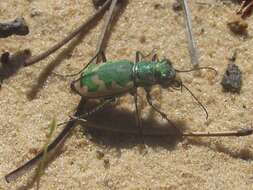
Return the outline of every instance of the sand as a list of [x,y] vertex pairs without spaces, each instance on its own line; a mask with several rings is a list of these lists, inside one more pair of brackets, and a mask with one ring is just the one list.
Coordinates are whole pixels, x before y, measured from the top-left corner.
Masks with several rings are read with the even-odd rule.
[[[97,133],[93,136],[84,134],[82,126],[78,126],[72,132],[57,155],[49,164],[40,182],[40,189],[171,189],[253,189],[253,169],[252,165],[253,155],[253,136],[244,137],[204,138],[188,138],[180,139],[168,137],[159,138],[145,137],[146,147],[144,152],[139,150],[140,137],[133,135],[124,135]],[[193,17],[194,33],[200,55],[200,65],[214,67],[219,73],[216,78],[211,71],[202,71],[199,76],[193,73],[181,74],[181,78],[185,83],[208,109],[209,118],[206,122],[204,113],[189,94],[185,91],[171,91],[155,87],[153,94],[154,102],[167,114],[169,118],[187,131],[228,131],[252,126],[253,104],[252,100],[253,72],[252,66],[253,54],[252,36],[253,30],[253,16],[248,18],[248,37],[235,35],[228,30],[227,25],[239,6],[229,1],[208,0],[208,4],[199,4],[194,1],[189,2]],[[0,189],[36,189],[35,185],[31,187],[26,186],[32,178],[34,171],[12,183],[7,184],[4,179],[4,175],[16,168],[36,155],[43,145],[48,131],[47,125],[55,118],[59,121],[67,120],[69,115],[73,113],[80,99],[78,95],[71,92],[69,85],[73,78],[63,78],[55,76],[49,70],[63,74],[68,74],[77,72],[87,63],[94,53],[96,44],[103,21],[100,21],[87,35],[69,44],[59,51],[48,58],[32,66],[22,69],[15,75],[4,81],[0,93],[0,156]],[[176,12],[171,9],[174,1],[158,0],[129,0],[113,29],[106,51],[107,58],[111,60],[122,59],[134,60],[135,52],[139,50],[147,54],[157,47],[159,56],[171,59],[175,68],[182,69],[192,68],[187,48],[182,12]],[[6,51],[15,52],[29,47],[34,55],[43,51],[64,37],[69,32],[95,12],[91,0],[53,0],[22,1],[14,0],[0,0],[0,21],[12,20],[17,16],[23,16],[29,24],[30,34],[24,37],[14,36],[7,39],[0,39],[0,52]],[[135,127],[133,122],[128,122],[129,118],[134,119],[134,108],[133,99],[129,94],[117,101],[110,113],[112,117],[107,116],[108,112],[104,112],[98,119],[101,125],[110,123],[118,128],[123,124]],[[243,73],[243,85],[240,94],[223,93],[220,83],[221,79],[228,62],[227,58],[232,54],[235,49],[239,50],[236,62]],[[158,124],[163,122],[161,118],[152,112],[145,100],[145,94],[140,89],[140,104],[144,119],[153,118]],[[115,123],[113,110],[129,113],[128,118],[122,118],[121,125],[119,119]],[[55,135],[61,131],[62,126],[57,128]]]

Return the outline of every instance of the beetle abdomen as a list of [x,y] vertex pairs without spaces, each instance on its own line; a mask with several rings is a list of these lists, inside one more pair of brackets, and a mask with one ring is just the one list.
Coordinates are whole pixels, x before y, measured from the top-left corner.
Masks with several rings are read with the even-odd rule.
[[134,86],[132,76],[133,67],[133,63],[129,61],[119,61],[115,62],[106,62],[99,65],[92,65],[87,68],[81,75],[80,81],[75,82],[75,88],[79,93],[81,95],[85,97],[92,98],[106,97],[113,96],[124,93],[128,92]]

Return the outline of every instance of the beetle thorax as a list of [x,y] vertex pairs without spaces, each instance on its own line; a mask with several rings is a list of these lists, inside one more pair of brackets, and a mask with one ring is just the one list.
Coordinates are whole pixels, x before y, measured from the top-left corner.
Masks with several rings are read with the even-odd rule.
[[134,70],[135,77],[136,83],[137,85],[142,86],[153,85],[157,84],[164,85],[164,84],[168,85],[171,83],[173,83],[176,77],[176,72],[169,61],[170,60],[163,60],[161,61],[156,62],[152,61],[142,61],[136,64]]

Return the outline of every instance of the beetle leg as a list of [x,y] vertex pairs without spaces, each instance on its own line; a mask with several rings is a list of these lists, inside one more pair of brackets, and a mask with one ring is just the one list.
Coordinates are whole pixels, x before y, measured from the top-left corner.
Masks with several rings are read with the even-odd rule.
[[136,118],[137,126],[139,129],[139,135],[141,136],[142,140],[142,144],[144,144],[143,133],[141,122],[140,111],[138,107],[138,98],[137,89],[136,87],[134,94],[134,98],[135,108]]
[[138,51],[136,51],[135,63],[137,63],[141,61],[145,56],[142,52]]
[[94,60],[95,62],[95,59],[101,55],[103,60],[104,58],[106,61],[106,58],[104,52],[99,52],[97,53],[96,53],[94,57],[92,57],[90,61],[86,64],[84,68],[80,71],[77,73],[79,74],[85,70],[89,65],[93,63]]
[[107,59],[105,55],[104,51],[100,51],[102,52],[100,54],[103,62],[107,62]]
[[[87,64],[78,72],[73,74],[63,75],[59,74],[54,72],[55,75],[62,77],[72,77],[78,75],[83,72],[86,68],[88,68],[89,65],[93,63],[96,58],[102,53],[100,52],[99,52],[94,55],[96,56],[93,56]],[[101,58],[105,58],[105,56],[103,55],[104,57]]]
[[157,54],[156,55],[157,48],[153,48],[151,52],[146,55],[145,55],[141,52],[140,51],[136,51],[136,58],[135,63],[137,63],[143,59],[151,55],[152,55],[152,61],[159,61]]
[[162,118],[166,119],[169,124],[170,122],[170,125],[174,126],[173,122],[170,120],[168,118],[166,114],[153,105],[152,100],[150,94],[150,90],[146,88],[145,87],[146,94],[146,98],[148,103],[156,112],[160,114]]
[[97,112],[103,109],[106,105],[115,101],[115,97],[109,97],[111,98],[107,98],[101,101],[101,103],[99,104],[94,108],[92,110],[80,115],[75,116],[77,115],[71,117],[72,120],[77,121],[86,121],[86,117],[87,118],[91,115],[92,115]]
[[153,62],[159,62],[159,59],[157,54],[155,54],[157,53],[153,54],[152,59]]

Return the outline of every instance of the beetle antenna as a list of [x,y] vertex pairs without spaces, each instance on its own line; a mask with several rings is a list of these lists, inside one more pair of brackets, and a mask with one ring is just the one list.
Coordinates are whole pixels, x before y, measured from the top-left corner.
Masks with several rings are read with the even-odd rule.
[[78,75],[88,67],[97,57],[101,52],[99,50],[99,52],[94,55],[96,56],[93,56],[89,62],[88,61],[88,65],[87,63],[83,68],[84,69],[82,69],[78,72],[73,74],[65,75],[60,74],[55,72],[53,72],[56,76],[65,77],[72,77]]
[[193,93],[191,90],[182,83],[181,82],[182,87],[184,87],[191,95],[202,108],[206,114],[206,121],[208,118],[208,112],[204,105],[203,105]]
[[175,69],[176,72],[190,72],[199,70],[206,69],[211,70],[215,72],[215,74],[216,76],[218,72],[217,71],[217,70],[211,67],[197,67],[199,68],[195,68],[187,70],[179,70]]

